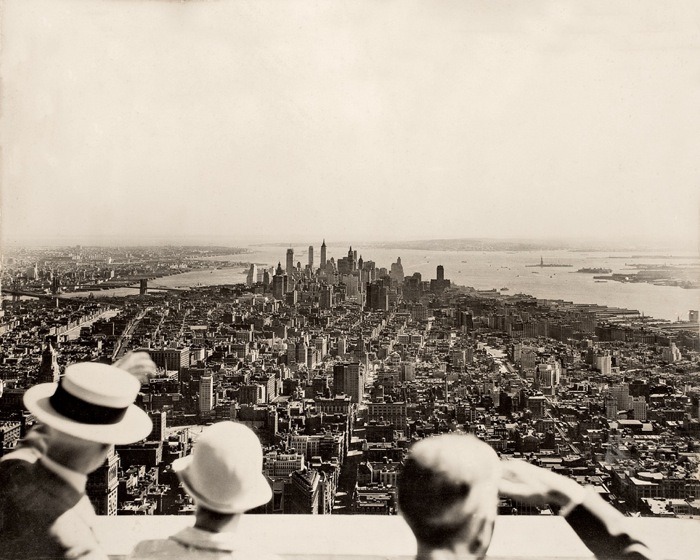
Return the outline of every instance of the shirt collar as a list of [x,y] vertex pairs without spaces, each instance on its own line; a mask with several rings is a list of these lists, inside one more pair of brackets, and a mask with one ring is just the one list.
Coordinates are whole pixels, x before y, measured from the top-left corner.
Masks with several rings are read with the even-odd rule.
[[85,492],[87,481],[87,476],[72,470],[54,461],[45,455],[42,455],[39,460],[45,468],[61,478],[76,490],[81,493]]
[[235,533],[227,532],[214,533],[193,527],[188,527],[173,535],[170,538],[182,544],[196,548],[231,552],[242,547],[239,539]]

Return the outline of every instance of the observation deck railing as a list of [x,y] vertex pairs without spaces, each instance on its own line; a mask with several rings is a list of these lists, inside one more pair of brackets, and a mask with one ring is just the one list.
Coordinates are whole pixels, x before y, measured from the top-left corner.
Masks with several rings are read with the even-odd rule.
[[[286,559],[337,560],[408,560],[414,557],[416,549],[415,540],[406,524],[399,516],[245,515],[241,522],[240,533],[244,542],[257,545]],[[501,516],[497,519],[492,542],[486,557],[492,559],[592,559],[591,553],[563,518],[555,516]],[[140,540],[164,538],[193,523],[193,516],[100,516],[96,529],[110,557],[116,559],[125,558]],[[630,523],[648,537],[648,542],[665,560],[697,560],[700,556],[700,520],[655,518],[631,518]]]

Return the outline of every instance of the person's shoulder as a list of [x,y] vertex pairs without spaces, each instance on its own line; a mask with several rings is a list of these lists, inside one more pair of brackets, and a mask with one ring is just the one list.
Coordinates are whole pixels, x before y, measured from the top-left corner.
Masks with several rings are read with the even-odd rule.
[[[18,451],[5,456],[0,462],[0,488],[4,493],[13,492],[24,489],[35,479],[35,474],[37,465],[36,458],[30,453],[21,453]],[[23,457],[27,454],[27,458]]]
[[0,459],[0,470],[4,471],[22,469],[33,469],[42,454],[38,450],[32,447],[21,447],[12,451]]
[[217,550],[209,550],[187,546],[172,538],[140,541],[128,557],[129,560],[141,560],[165,558],[206,558],[210,557],[225,558],[232,560],[282,560],[280,556],[254,547],[244,547],[231,551],[227,556],[225,552]]
[[172,539],[154,539],[139,542],[135,547],[128,558],[134,560],[138,559],[157,558],[169,558],[182,556],[185,547],[184,547],[176,541]]
[[0,461],[0,495],[3,499],[5,509],[9,508],[15,511],[14,515],[19,516],[21,512],[30,512],[34,519],[52,520],[79,501],[80,495],[73,487],[41,466],[40,461],[29,461],[15,457]]

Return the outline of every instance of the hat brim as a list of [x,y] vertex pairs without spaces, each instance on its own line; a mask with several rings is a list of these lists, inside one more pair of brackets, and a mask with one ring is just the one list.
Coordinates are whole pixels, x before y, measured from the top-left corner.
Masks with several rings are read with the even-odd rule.
[[152,422],[147,413],[135,405],[130,405],[127,409],[125,416],[118,422],[114,424],[86,424],[77,422],[56,412],[50,403],[50,398],[54,393],[57,387],[57,383],[46,383],[33,386],[26,391],[23,398],[25,407],[41,422],[59,431],[75,437],[89,441],[112,444],[127,444],[142,440],[152,432]]
[[172,467],[188,493],[194,498],[196,503],[212,511],[225,514],[242,513],[267,503],[272,499],[272,491],[265,477],[260,472],[243,492],[227,503],[218,503],[200,494],[191,483],[188,471],[192,461],[192,454],[173,461]]

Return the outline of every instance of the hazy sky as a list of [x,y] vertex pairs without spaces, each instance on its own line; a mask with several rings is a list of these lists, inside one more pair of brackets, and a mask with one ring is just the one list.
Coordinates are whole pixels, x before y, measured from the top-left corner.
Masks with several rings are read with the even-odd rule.
[[700,1],[418,1],[56,0],[3,0],[2,5],[2,231],[5,239],[43,237],[140,236],[287,240],[494,237],[684,237],[697,247],[700,215]]

